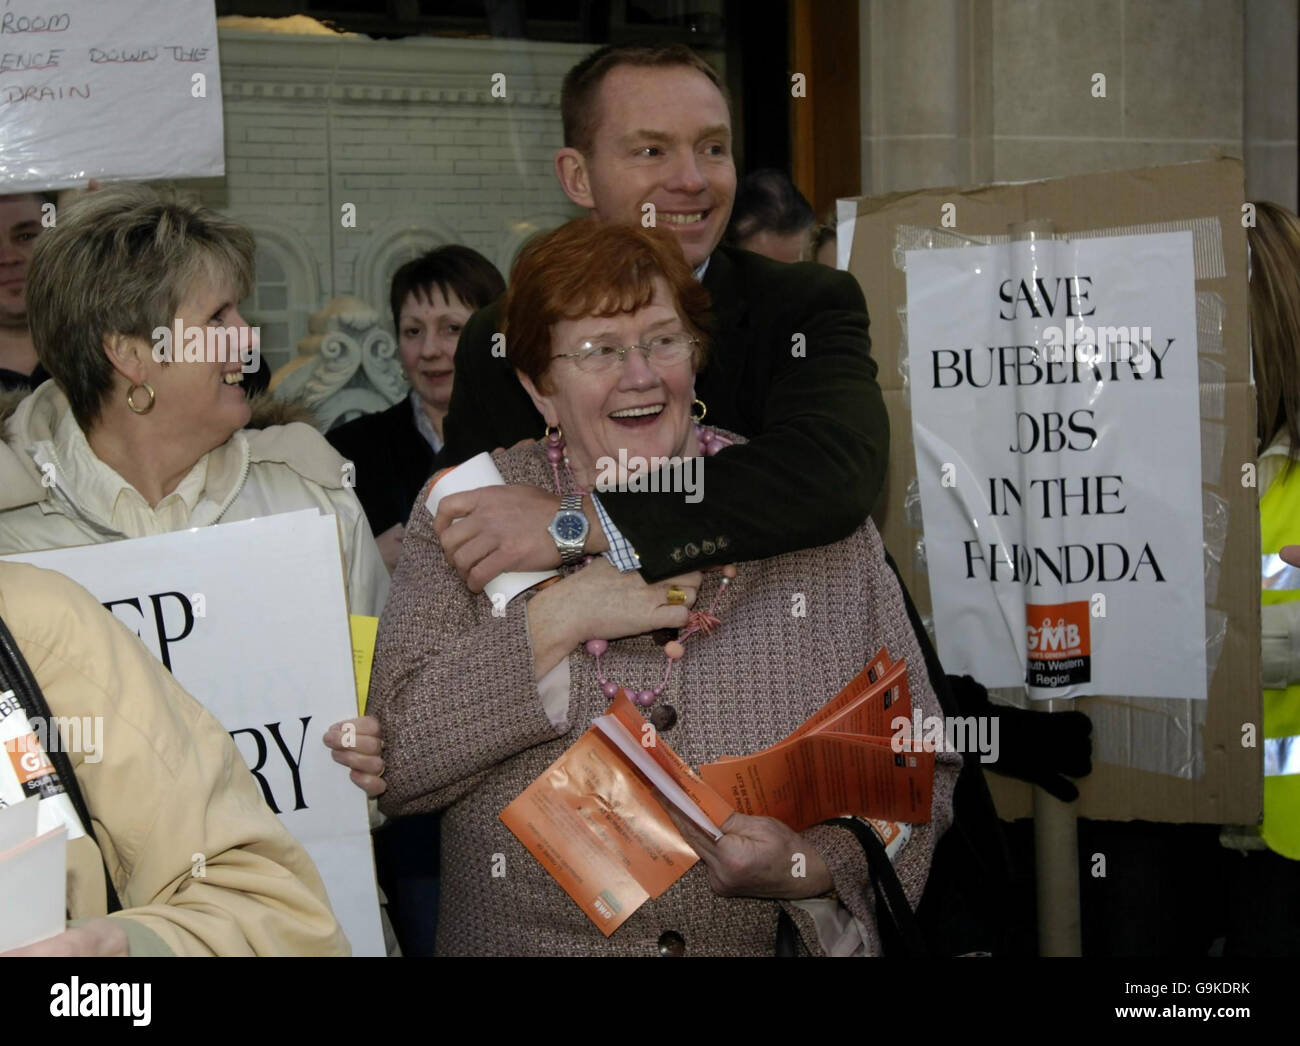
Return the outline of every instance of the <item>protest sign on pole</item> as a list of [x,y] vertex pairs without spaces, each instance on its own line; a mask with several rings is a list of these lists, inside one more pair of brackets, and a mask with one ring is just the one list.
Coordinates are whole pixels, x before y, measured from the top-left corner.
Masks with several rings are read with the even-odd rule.
[[1206,695],[1199,388],[1192,232],[1067,241],[1039,240],[906,252],[908,343],[913,430],[936,639],[945,667],[995,688],[1027,685],[1033,699],[1108,694],[1204,699]]
[[126,181],[213,176],[224,174],[222,99],[214,4],[209,0],[4,0],[0,10],[0,194],[84,186],[88,180]]
[[314,860],[354,955],[384,955],[366,798],[320,740],[329,725],[356,716],[356,696],[342,562],[335,518],[309,510],[123,541],[4,557],[63,573],[90,591],[171,670],[179,683],[214,715],[232,736],[269,805]]
[[[995,701],[1027,706],[1031,697],[1068,702],[1092,720],[1093,773],[1079,781],[1078,815],[1107,820],[1257,823],[1262,805],[1262,753],[1255,742],[1261,715],[1258,493],[1254,481],[1257,434],[1248,337],[1244,176],[1240,160],[1225,159],[1130,171],[1109,171],[1017,184],[933,188],[839,202],[839,227],[851,244],[846,263],[861,284],[871,313],[872,351],[891,426],[890,469],[874,517],[923,618],[946,645],[944,614],[962,613],[960,630],[1024,632],[1024,654],[1005,655],[1002,669],[1020,677],[1017,687],[993,685]],[[985,512],[970,566],[991,575],[990,545],[999,544],[998,581],[983,580],[991,596],[1018,562],[1003,539],[1017,511],[1024,545],[1049,551],[1018,556],[1024,606],[1035,606],[1040,590],[1057,587],[1046,607],[1088,596],[1091,680],[1035,692],[1028,689],[1030,620],[993,599],[987,620],[972,622],[973,608],[965,602],[967,534],[924,498],[925,482],[953,498],[982,499]],[[1045,246],[1028,286],[990,287],[994,308],[1033,320],[1026,297],[1043,313],[1043,293],[1088,317],[1055,314],[1039,331],[996,318],[1008,331],[1005,338],[987,329],[988,302],[963,301],[946,337],[924,365],[913,361],[912,329],[928,306],[913,300],[913,268],[926,253],[1013,251],[1018,229],[1047,226],[1070,247]],[[1081,388],[1032,383],[1033,368],[1016,352],[988,359],[988,347],[1033,343],[1053,325],[1065,336],[1071,320],[1076,338],[1082,326],[1151,326],[1153,347],[1167,355],[1159,382],[1153,365],[1138,383],[1125,363],[1112,381],[1108,362],[1097,403],[1074,400]],[[1116,259],[1128,298],[1114,298],[1113,284],[1090,291],[1080,279],[1067,295],[1048,277],[1088,276],[1071,256],[1048,263],[1054,253],[1096,240],[1121,240],[1143,255]],[[1171,274],[1142,268],[1140,257],[1164,267],[1175,255],[1149,252],[1161,237],[1191,234],[1196,343],[1166,291]],[[973,396],[996,415],[967,414],[965,431],[930,412],[927,429],[956,449],[913,448],[913,414],[929,393],[951,402]],[[960,473],[961,461],[992,444],[987,426],[1016,422],[1012,394],[1037,415],[1036,451],[1010,452],[1035,442],[1034,423],[1020,418],[1020,433],[1004,428],[1004,458],[1015,470]],[[1000,814],[1010,819],[1031,815],[1030,785],[988,774]],[[984,351],[993,371],[974,371],[977,387],[925,389],[937,361],[944,385],[966,368],[966,349]],[[1060,545],[1090,545],[1094,578],[1119,574],[1124,557],[1102,545],[1121,544],[1129,555],[1126,582],[1064,584],[1089,568],[1083,551],[1057,552]],[[1184,345],[1195,363],[1199,424],[1188,433],[1181,383],[1188,379]],[[1122,640],[1132,672],[1100,682],[1102,650]],[[1111,622],[1162,589],[1174,589],[1151,620],[1132,617],[1122,634]],[[1052,646],[1071,639],[1071,619],[1059,613],[1035,621],[1039,653],[1048,619]],[[1069,414],[1095,410],[1101,440],[1070,428]],[[1128,397],[1120,452],[1104,435],[1123,397]],[[1081,654],[1058,648],[1036,668],[1050,677]],[[938,594],[931,586],[931,556],[948,563],[949,590]],[[1190,528],[1201,530],[1201,557],[1189,572],[1178,551],[1191,545]],[[1190,663],[1170,666],[1166,656],[1178,643],[1187,643]],[[1093,617],[1093,593],[1106,595],[1105,618]],[[1005,365],[1008,387],[984,384]],[[1088,479],[1089,516],[1081,516],[1083,475]],[[1196,489],[1184,489],[1194,462],[1200,473]],[[1084,449],[1043,451],[1065,439]],[[1077,429],[1094,427],[1086,414],[1075,414]],[[929,308],[948,308],[937,288]],[[1085,540],[1064,539],[1076,524]],[[944,462],[957,485],[945,488]],[[1053,518],[1040,517],[1049,496]],[[1155,581],[1152,556],[1166,582]],[[1036,497],[1040,519],[1027,515]],[[1203,670],[1203,692],[1191,679]],[[1163,660],[1145,658],[1148,646]]]

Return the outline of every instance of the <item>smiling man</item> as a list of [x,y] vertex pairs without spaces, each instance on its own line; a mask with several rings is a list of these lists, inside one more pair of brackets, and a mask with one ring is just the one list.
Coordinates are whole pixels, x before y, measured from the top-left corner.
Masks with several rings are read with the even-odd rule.
[[[583,553],[607,553],[620,569],[639,569],[649,581],[710,565],[768,557],[843,539],[864,521],[882,485],[888,454],[888,424],[870,353],[866,304],[853,277],[812,264],[786,265],[720,244],[737,190],[729,106],[719,74],[688,48],[634,45],[603,47],[575,66],[566,77],[562,95],[565,142],[555,157],[555,173],[566,195],[598,221],[654,224],[671,230],[714,303],[710,362],[698,376],[695,391],[707,409],[708,422],[750,439],[707,462],[701,501],[691,503],[678,492],[603,492],[581,504],[588,522]],[[437,523],[446,553],[475,591],[501,571],[557,566],[563,553],[548,528],[560,510],[559,498],[533,487],[506,485],[443,498]],[[474,315],[461,339],[441,465],[454,464],[480,452],[542,435],[543,421],[494,343],[501,318],[495,305]]]

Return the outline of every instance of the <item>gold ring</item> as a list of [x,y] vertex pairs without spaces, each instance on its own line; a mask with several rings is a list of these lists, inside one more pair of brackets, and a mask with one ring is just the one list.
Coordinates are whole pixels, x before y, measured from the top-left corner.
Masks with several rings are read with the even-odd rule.
[[686,592],[682,587],[675,585],[671,585],[667,590],[667,595],[666,599],[667,605],[685,605],[686,601]]

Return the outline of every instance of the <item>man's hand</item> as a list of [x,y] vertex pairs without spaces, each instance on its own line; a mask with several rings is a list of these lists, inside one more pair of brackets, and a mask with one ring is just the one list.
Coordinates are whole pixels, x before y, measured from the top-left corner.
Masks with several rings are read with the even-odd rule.
[[723,837],[715,841],[664,799],[665,808],[683,836],[704,862],[710,887],[717,895],[783,899],[799,899],[819,896],[833,889],[833,881],[822,857],[811,843],[774,818],[732,814],[722,826]]
[[[434,525],[445,554],[472,592],[480,592],[491,579],[504,572],[546,570],[560,566],[560,553],[547,529],[560,507],[560,497],[524,483],[474,489],[444,497],[439,504]],[[584,504],[589,523],[588,552],[604,551],[604,536],[586,497]]]
[[39,942],[1,953],[0,958],[24,957],[129,957],[129,942],[125,930],[118,921],[104,918],[91,920]]
[[388,788],[382,777],[386,767],[381,754],[383,746],[378,718],[365,716],[334,724],[324,735],[323,742],[333,750],[332,757],[336,762],[351,768],[350,780],[372,798],[381,794]]
[[405,526],[398,522],[374,538],[380,551],[382,559],[390,574],[394,572],[401,550],[401,545],[405,532]]

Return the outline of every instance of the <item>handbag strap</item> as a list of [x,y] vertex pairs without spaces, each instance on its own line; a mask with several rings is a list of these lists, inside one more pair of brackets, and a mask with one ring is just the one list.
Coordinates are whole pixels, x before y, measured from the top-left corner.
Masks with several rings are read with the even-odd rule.
[[857,818],[836,817],[822,823],[846,828],[855,835],[867,856],[871,880],[878,907],[887,913],[898,935],[904,954],[915,957],[928,955],[929,951],[919,923],[909,903],[896,871],[880,839],[871,827]]
[[[11,690],[29,719],[37,718],[52,726],[54,720],[43,694],[5,622],[0,617],[0,688]],[[122,906],[108,870],[102,847],[98,845],[88,808],[68,756],[61,746],[52,746],[58,750],[45,753],[54,767],[58,785],[69,797],[85,832],[95,844],[100,853],[104,871],[108,913],[120,911]]]

